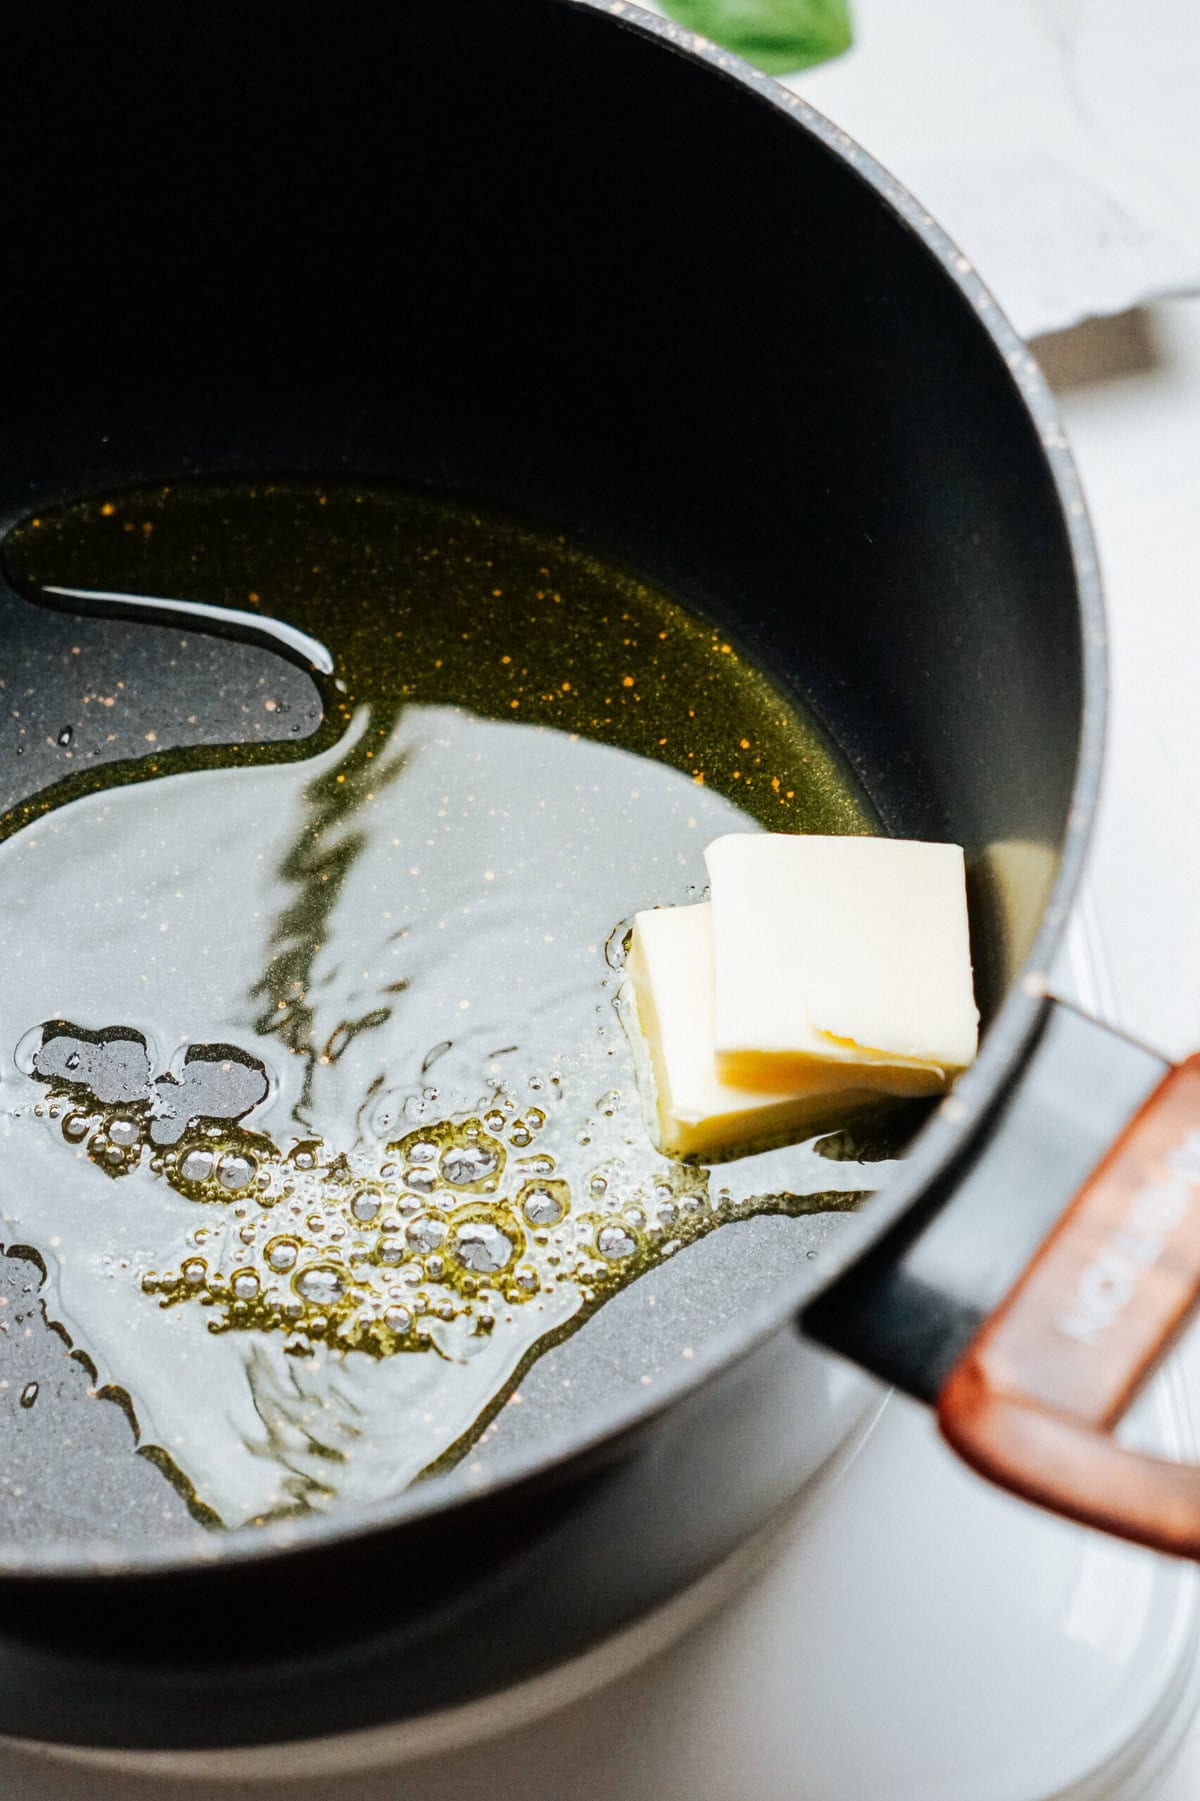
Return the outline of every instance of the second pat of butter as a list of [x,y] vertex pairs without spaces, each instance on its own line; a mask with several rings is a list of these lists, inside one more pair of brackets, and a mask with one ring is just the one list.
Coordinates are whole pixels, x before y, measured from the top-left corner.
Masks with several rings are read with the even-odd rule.
[[955,845],[865,837],[747,834],[721,837],[708,846],[715,976],[714,1033],[717,1072],[723,1081],[764,1090],[787,1090],[814,1068],[852,1065],[857,1082],[912,1094],[938,1092],[976,1056],[978,1019],[971,970],[963,852]]
[[637,913],[627,964],[642,1035],[653,1071],[659,1148],[667,1154],[699,1157],[733,1149],[747,1150],[777,1139],[831,1129],[880,1101],[880,1094],[860,1092],[853,1069],[808,1068],[790,1091],[756,1092],[724,1083],[716,1072],[713,1048],[713,962],[710,906],[701,904]]

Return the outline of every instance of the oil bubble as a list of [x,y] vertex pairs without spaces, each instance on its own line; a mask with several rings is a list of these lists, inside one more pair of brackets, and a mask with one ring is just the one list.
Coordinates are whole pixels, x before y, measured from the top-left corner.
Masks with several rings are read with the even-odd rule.
[[243,1189],[252,1182],[257,1172],[257,1165],[254,1160],[240,1154],[229,1154],[222,1158],[218,1170],[218,1179],[221,1185],[231,1190]]
[[384,1323],[390,1331],[398,1335],[406,1334],[412,1327],[412,1315],[407,1308],[398,1305],[389,1307],[385,1312],[383,1317]]
[[31,1381],[22,1389],[19,1399],[19,1403],[22,1408],[28,1410],[35,1404],[40,1391],[39,1382]]
[[204,1283],[207,1273],[207,1263],[202,1259],[197,1258],[186,1261],[183,1265],[181,1272],[184,1280],[189,1286],[198,1287]]
[[492,1222],[485,1220],[471,1220],[459,1226],[455,1234],[453,1249],[455,1258],[461,1266],[478,1274],[494,1274],[505,1268],[515,1255],[516,1248],[513,1239]]
[[137,1121],[126,1118],[116,1118],[109,1123],[107,1130],[108,1136],[113,1143],[122,1147],[130,1147],[136,1143],[140,1135],[140,1129]]
[[351,1211],[354,1218],[362,1223],[368,1223],[376,1218],[380,1210],[381,1200],[379,1196],[368,1191],[360,1191],[354,1198],[351,1204]]
[[247,1301],[256,1298],[260,1290],[260,1283],[257,1274],[252,1270],[242,1270],[235,1272],[232,1281],[233,1293],[238,1300]]
[[530,1225],[541,1228],[557,1225],[569,1210],[565,1183],[532,1183],[523,1188],[519,1197],[521,1210]]
[[277,1273],[286,1273],[294,1268],[297,1261],[299,1247],[294,1239],[278,1237],[271,1240],[265,1248],[264,1255],[268,1267]]
[[611,1222],[604,1225],[596,1235],[596,1246],[601,1255],[611,1261],[620,1261],[632,1255],[637,1250],[637,1241],[629,1230],[619,1222]]
[[477,1143],[453,1144],[443,1152],[441,1160],[441,1172],[446,1181],[457,1187],[472,1186],[482,1181],[496,1171],[499,1160],[496,1154],[485,1145]]
[[308,1266],[293,1277],[293,1288],[304,1300],[317,1305],[329,1305],[337,1301],[344,1292],[345,1283],[341,1272],[330,1264],[316,1264]]
[[203,1150],[192,1150],[184,1157],[180,1166],[180,1174],[186,1180],[193,1183],[201,1183],[211,1176],[215,1161],[213,1153]]
[[422,1214],[407,1225],[407,1244],[413,1250],[420,1253],[427,1253],[438,1249],[445,1240],[447,1229],[446,1223],[439,1218]]

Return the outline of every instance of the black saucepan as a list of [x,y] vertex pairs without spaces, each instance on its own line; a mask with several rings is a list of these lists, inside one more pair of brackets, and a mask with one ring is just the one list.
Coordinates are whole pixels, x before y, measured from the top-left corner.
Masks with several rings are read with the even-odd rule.
[[[7,522],[81,492],[193,470],[347,470],[433,483],[518,508],[605,548],[723,624],[824,720],[894,832],[966,846],[985,1040],[978,1063],[921,1129],[886,1189],[723,1319],[714,1307],[692,1358],[664,1358],[652,1384],[598,1386],[541,1441],[517,1439],[474,1491],[448,1474],[397,1495],[385,1508],[233,1534],[153,1532],[165,1488],[119,1432],[102,1440],[74,1405],[78,1434],[46,1433],[8,1508],[0,1561],[0,1731],[90,1745],[204,1747],[303,1738],[441,1709],[519,1681],[629,1622],[716,1563],[809,1476],[855,1413],[801,1332],[941,1408],[945,1430],[971,1460],[1037,1500],[1178,1551],[1200,1543],[1194,1477],[1118,1452],[1104,1434],[1191,1300],[1191,1073],[1186,1069],[1099,1174],[1006,1309],[978,1335],[1106,1146],[1164,1075],[1158,1060],[1047,999],[1046,973],[1074,890],[1095,799],[1104,695],[1103,626],[1093,550],[1074,471],[1037,368],[965,260],[914,200],[839,131],[768,80],[619,0],[400,0],[388,7],[215,0],[203,7],[47,0],[7,20],[2,146],[4,383],[0,423],[0,507]],[[9,798],[36,791],[54,770],[46,726],[70,699],[72,646],[119,658],[134,724],[178,743],[195,708],[195,661],[172,661],[152,630],[36,609],[10,592],[3,601],[6,697],[31,730],[4,729]],[[198,730],[217,742],[236,732],[236,667],[214,669]],[[579,1336],[642,1331],[633,1289]],[[688,1306],[681,1258],[662,1294]]]

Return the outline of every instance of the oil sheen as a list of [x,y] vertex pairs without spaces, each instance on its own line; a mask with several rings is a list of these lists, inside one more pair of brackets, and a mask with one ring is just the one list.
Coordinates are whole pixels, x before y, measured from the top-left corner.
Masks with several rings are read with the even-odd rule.
[[[0,823],[0,1115],[4,1243],[33,1245],[47,1266],[46,1306],[97,1364],[98,1381],[129,1396],[143,1443],[208,1523],[232,1526],[389,1494],[470,1449],[533,1364],[621,1290],[730,1222],[843,1208],[876,1182],[881,1165],[800,1145],[705,1167],[674,1164],[652,1148],[619,1013],[623,946],[633,912],[701,895],[704,844],[727,830],[872,831],[871,810],[817,729],[723,634],[629,574],[538,527],[423,491],[344,484],[199,480],[96,497],[23,522],[4,545],[8,578],[33,600],[49,589],[195,603],[213,611],[187,630],[247,629],[238,614],[305,633],[324,712],[311,736],[169,748],[173,722],[138,721],[118,760],[90,766],[19,804]],[[122,728],[120,695],[88,698]]]

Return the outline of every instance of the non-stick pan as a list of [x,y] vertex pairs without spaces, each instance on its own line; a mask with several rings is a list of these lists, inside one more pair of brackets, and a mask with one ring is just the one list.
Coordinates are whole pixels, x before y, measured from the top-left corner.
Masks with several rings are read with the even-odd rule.
[[[618,0],[398,0],[389,7],[211,0],[203,7],[48,1],[7,20],[2,144],[4,395],[0,418],[0,513],[9,524],[75,495],[197,471],[342,471],[433,484],[524,511],[614,555],[721,624],[824,722],[892,831],[966,846],[985,1037],[980,1057],[860,1212],[784,1224],[768,1267],[731,1226],[624,1293],[530,1376],[525,1427],[509,1426],[473,1486],[451,1471],[368,1508],[220,1535],[198,1527],[40,1316],[37,1257],[9,1257],[7,1368],[5,1535],[0,1547],[0,1731],[90,1745],[176,1747],[271,1743],[412,1716],[495,1691],[597,1642],[718,1562],[820,1465],[870,1402],[857,1377],[806,1348],[801,1332],[939,1407],[950,1441],[995,1478],[1064,1512],[1189,1555],[1200,1546],[1196,1477],[1114,1448],[1108,1429],[1190,1305],[1197,1251],[1196,1074],[1179,1071],[1010,1292],[1102,1152],[1165,1075],[1159,1060],[1047,998],[1047,972],[1077,880],[1099,777],[1104,631],[1093,549],[1072,463],[1036,366],[965,259],[920,206],[834,126],[746,66]],[[71,722],[97,766],[187,741],[230,742],[268,650],[172,625],[43,610],[10,590],[3,596],[4,782],[17,800],[61,775],[58,727]],[[74,656],[126,688],[119,731],[87,738]],[[312,687],[279,665],[298,717],[316,725]],[[574,1358],[575,1399],[564,1406],[555,1357]]]

